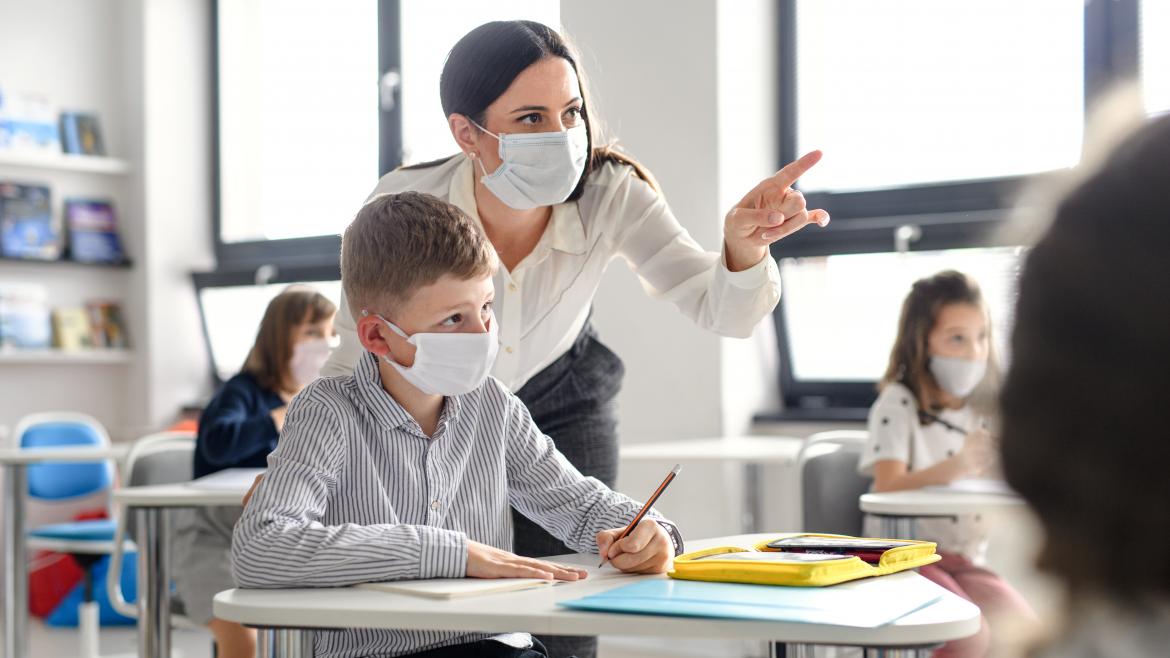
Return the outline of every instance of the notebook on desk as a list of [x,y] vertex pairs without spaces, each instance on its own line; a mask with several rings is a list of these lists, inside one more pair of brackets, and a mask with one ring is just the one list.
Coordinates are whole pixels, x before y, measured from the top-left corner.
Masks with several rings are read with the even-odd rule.
[[795,622],[871,628],[888,624],[940,600],[945,590],[924,578],[910,575],[850,583],[827,588],[787,587],[713,582],[698,582],[669,579],[646,580],[593,595],[558,603],[564,607],[580,610],[693,617]]
[[451,579],[433,579],[394,581],[359,584],[357,588],[397,594],[405,594],[435,599],[452,599],[552,586],[559,581],[553,581],[531,578],[513,578],[493,579],[471,578],[455,578]]

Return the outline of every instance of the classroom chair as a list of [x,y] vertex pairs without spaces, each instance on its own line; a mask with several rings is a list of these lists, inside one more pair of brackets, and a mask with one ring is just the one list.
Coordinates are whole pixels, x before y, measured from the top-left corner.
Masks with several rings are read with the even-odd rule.
[[[195,434],[191,432],[172,431],[153,434],[138,439],[131,448],[126,460],[124,486],[140,486],[170,484],[192,480],[195,443]],[[114,537],[120,542],[111,557],[111,563],[106,582],[107,593],[112,606],[120,613],[129,617],[138,617],[137,606],[126,601],[119,579],[113,575],[121,571],[125,551],[124,547],[135,534],[135,521],[123,510],[119,511]],[[202,628],[182,615],[181,604],[172,609],[171,620],[173,626],[185,628]]]
[[862,532],[863,516],[858,503],[860,496],[869,491],[872,480],[858,474],[857,468],[862,448],[869,437],[865,431],[839,430],[818,433],[808,437],[798,456],[798,467],[802,505],[802,531],[860,536]]
[[[98,635],[100,623],[100,605],[94,600],[93,579],[94,568],[102,557],[114,551],[115,524],[107,509],[107,518],[67,522],[41,526],[28,531],[26,541],[28,548],[69,554],[83,571],[83,595],[79,610],[80,658],[96,658],[98,654]],[[47,501],[66,501],[110,490],[114,483],[114,463],[109,459],[90,463],[57,463],[35,464],[28,467],[29,498]],[[18,446],[23,449],[40,447],[81,446],[107,447],[111,443],[107,432],[97,420],[85,414],[69,412],[45,412],[26,416],[19,421],[15,433]]]

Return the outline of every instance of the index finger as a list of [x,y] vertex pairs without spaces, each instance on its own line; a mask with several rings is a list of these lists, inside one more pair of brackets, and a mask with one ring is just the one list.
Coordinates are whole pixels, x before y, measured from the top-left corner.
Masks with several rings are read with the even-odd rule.
[[795,161],[785,166],[774,175],[770,180],[772,184],[787,188],[793,184],[811,168],[818,163],[822,156],[822,152],[818,150],[814,150],[804,155]]

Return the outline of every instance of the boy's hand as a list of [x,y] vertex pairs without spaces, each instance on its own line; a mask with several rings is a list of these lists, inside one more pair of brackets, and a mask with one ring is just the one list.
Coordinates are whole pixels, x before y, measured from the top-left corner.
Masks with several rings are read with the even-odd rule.
[[474,578],[539,578],[549,580],[575,581],[586,577],[588,572],[579,568],[521,556],[481,543],[468,540],[468,553],[466,576]]
[[674,553],[674,546],[669,534],[657,521],[644,518],[630,534],[619,541],[614,541],[625,529],[619,528],[603,531],[597,534],[598,552],[620,570],[627,573],[657,574],[666,572],[670,567]]

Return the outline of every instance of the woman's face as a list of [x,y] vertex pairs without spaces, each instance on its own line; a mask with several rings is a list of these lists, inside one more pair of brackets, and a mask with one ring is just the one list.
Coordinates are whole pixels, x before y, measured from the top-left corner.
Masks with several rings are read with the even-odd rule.
[[988,358],[989,348],[988,330],[986,312],[979,306],[967,303],[951,303],[943,306],[939,311],[934,325],[927,338],[928,352],[930,356],[952,357],[975,361],[984,361]]
[[[576,74],[568,61],[560,57],[547,57],[533,64],[519,74],[505,92],[486,109],[483,125],[490,133],[503,134],[550,132],[561,132],[583,124],[581,92]],[[475,148],[487,171],[494,171],[500,164],[498,140],[491,135],[475,130],[473,136]]]
[[291,346],[294,347],[299,343],[306,340],[317,339],[325,339],[332,342],[336,335],[333,324],[333,318],[331,317],[315,323],[309,322],[303,322],[294,328],[292,337]]

